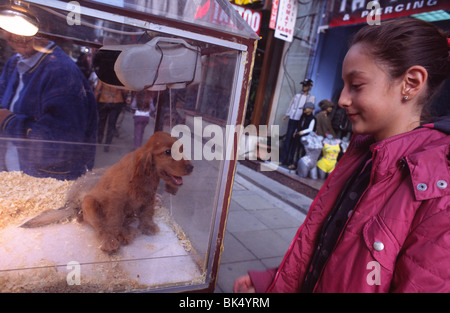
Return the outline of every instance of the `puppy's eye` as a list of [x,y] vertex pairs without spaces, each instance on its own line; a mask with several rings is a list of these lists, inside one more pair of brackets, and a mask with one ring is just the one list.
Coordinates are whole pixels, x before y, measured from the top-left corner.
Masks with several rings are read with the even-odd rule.
[[167,155],[171,155],[171,149],[167,149],[167,151],[166,149],[164,153]]

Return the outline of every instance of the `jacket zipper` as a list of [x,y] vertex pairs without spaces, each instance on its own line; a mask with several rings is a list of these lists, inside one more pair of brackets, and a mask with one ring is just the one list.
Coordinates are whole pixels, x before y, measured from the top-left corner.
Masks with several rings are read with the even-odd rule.
[[[270,292],[272,288],[273,288],[279,277],[281,270],[284,266],[286,259],[289,257],[298,238],[303,229],[306,222],[309,218],[311,212],[311,208],[313,208],[323,192],[322,188],[319,192],[311,205],[307,215],[303,223],[300,227],[290,245],[280,265],[277,270],[273,280],[272,282],[267,289],[266,292]],[[332,173],[327,179],[325,183],[326,184],[328,180],[334,175]]]
[[[369,189],[373,186],[374,172],[375,174],[376,165],[372,164],[372,169],[369,184],[363,193],[360,197],[353,210],[350,216],[347,220],[331,252],[324,265],[313,289],[314,294],[316,290],[325,270],[331,256],[333,254],[340,242],[344,232],[348,224],[353,216],[357,210],[361,201],[364,197]],[[375,158],[377,153],[378,148],[375,148],[373,152],[372,161],[374,163]]]
[[[303,223],[300,227],[290,245],[280,265],[277,270],[273,280],[267,289],[266,293],[270,292],[273,288],[279,277],[281,270],[284,266],[286,260],[290,255],[295,244],[306,223],[309,218],[311,212],[311,208],[313,208],[316,204],[321,195],[324,191],[323,187],[316,196],[314,200],[310,206],[308,213]],[[339,161],[334,171],[329,175],[324,184],[324,186],[327,186],[329,181],[334,175],[339,166]],[[352,143],[347,149],[347,151],[352,151],[354,143],[350,142]],[[345,153],[343,157],[349,157]],[[320,274],[319,280],[321,276]],[[371,179],[372,181],[372,176]],[[344,227],[345,228],[346,224]]]

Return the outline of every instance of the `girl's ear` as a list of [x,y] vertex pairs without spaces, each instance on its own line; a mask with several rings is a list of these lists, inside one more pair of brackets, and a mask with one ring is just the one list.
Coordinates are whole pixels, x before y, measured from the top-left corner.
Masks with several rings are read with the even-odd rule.
[[409,101],[415,98],[417,99],[421,93],[423,93],[426,89],[427,85],[426,85],[428,77],[428,73],[426,69],[422,66],[415,65],[409,68],[406,72],[404,76],[402,90],[402,97],[404,101]]

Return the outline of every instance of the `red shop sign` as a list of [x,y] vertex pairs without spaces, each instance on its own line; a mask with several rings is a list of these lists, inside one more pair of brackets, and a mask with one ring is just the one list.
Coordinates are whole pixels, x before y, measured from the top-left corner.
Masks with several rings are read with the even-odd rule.
[[262,16],[261,12],[252,10],[248,8],[232,4],[233,6],[236,10],[241,16],[250,26],[253,30],[254,31],[259,35],[261,23]]
[[375,11],[380,20],[393,18],[437,10],[443,10],[450,9],[450,1],[446,0],[422,0],[418,1],[410,0],[395,0],[397,1],[387,0],[372,1],[364,0],[336,0],[334,6],[330,23],[330,27],[360,23],[365,23],[375,18],[375,16],[371,16],[371,11]]
[[[197,7],[195,17],[196,20],[206,20],[217,25],[222,25],[226,26],[235,27],[232,21],[222,8],[213,1],[209,0],[202,5]],[[249,25],[259,36],[260,29],[262,16],[261,12],[256,11],[240,6],[232,4],[234,8]]]

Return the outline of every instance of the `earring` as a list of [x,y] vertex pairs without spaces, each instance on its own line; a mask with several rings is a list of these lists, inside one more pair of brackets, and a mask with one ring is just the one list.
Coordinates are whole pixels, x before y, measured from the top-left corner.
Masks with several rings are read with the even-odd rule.
[[404,101],[408,100],[409,96],[408,93],[409,95],[410,90],[408,87],[405,91],[404,89],[405,94],[403,96],[403,100],[406,100]]

